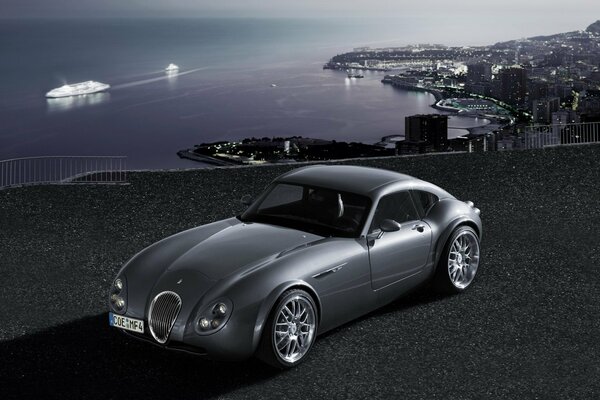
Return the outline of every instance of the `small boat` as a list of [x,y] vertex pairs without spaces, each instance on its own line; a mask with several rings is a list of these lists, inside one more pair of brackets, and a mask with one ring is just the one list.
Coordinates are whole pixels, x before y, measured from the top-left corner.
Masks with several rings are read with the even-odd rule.
[[353,78],[358,78],[356,79],[364,78],[364,75],[360,74],[356,74],[348,73],[348,78],[352,79]]
[[277,84],[273,83],[272,82],[271,87],[277,87]]
[[104,91],[110,88],[110,85],[98,82],[92,81],[87,81],[74,84],[66,84],[58,88],[53,89],[47,93],[46,92],[46,97],[51,98],[57,98],[90,94]]
[[170,63],[165,69],[166,72],[177,72],[179,69],[180,68],[176,65],[172,63]]

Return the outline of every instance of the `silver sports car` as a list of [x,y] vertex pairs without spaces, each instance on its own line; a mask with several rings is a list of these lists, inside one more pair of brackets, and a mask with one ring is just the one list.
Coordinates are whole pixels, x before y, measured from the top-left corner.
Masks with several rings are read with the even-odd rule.
[[317,336],[386,304],[431,279],[434,287],[449,293],[462,292],[471,284],[478,270],[482,227],[479,210],[470,202],[460,201],[444,190],[430,183],[405,175],[380,169],[351,166],[330,166],[316,165],[293,170],[279,177],[254,201],[243,201],[249,207],[242,215],[190,229],[157,242],[136,255],[122,267],[111,287],[109,299],[111,325],[134,337],[168,348],[197,353],[214,359],[239,360],[255,355],[264,361],[279,368],[290,368],[305,359]]

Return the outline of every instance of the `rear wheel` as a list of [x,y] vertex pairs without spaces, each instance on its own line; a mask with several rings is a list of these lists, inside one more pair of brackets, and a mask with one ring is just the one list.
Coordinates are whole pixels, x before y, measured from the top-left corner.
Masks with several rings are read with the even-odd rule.
[[459,226],[452,234],[449,239],[440,258],[436,271],[435,282],[435,286],[442,291],[449,293],[459,293],[465,290],[470,286],[474,279],[478,270],[480,255],[480,245],[479,238],[474,230],[468,226]]
[[317,313],[315,304],[311,296],[303,290],[293,289],[284,293],[277,302],[270,315],[264,328],[257,355],[262,360],[275,367],[283,369],[294,367],[305,359],[313,344],[316,337],[317,327]]

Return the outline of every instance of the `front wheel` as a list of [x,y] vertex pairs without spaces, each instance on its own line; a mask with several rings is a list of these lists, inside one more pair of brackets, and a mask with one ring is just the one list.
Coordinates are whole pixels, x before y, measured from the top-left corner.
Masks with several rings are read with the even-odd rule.
[[283,369],[294,367],[305,359],[313,344],[316,337],[317,327],[317,313],[315,304],[311,296],[303,290],[293,289],[287,291],[282,295],[273,309],[264,328],[257,355],[261,360],[275,367]]
[[449,293],[459,293],[467,289],[473,281],[478,270],[480,255],[480,243],[479,238],[475,231],[469,226],[459,226],[452,234],[449,239],[440,258],[436,271],[435,282],[435,286],[442,291]]

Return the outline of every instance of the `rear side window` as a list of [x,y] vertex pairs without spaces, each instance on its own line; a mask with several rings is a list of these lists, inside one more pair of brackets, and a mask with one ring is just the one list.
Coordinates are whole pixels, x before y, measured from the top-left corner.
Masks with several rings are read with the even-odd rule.
[[429,210],[439,199],[437,196],[429,192],[420,190],[414,190],[410,192],[412,192],[415,203],[420,215],[425,216]]

